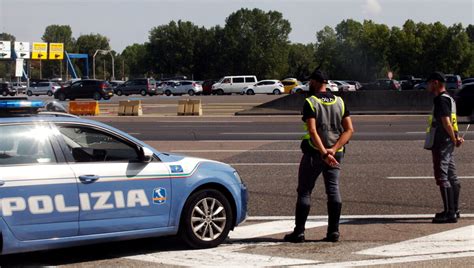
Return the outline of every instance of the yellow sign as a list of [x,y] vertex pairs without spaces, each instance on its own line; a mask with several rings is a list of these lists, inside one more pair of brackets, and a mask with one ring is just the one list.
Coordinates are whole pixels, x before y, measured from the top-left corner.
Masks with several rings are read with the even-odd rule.
[[48,44],[46,43],[33,43],[32,46],[32,59],[39,59],[46,60],[48,57],[47,48],[48,50]]
[[50,43],[49,46],[49,59],[52,60],[62,60],[64,57],[64,44],[62,43]]

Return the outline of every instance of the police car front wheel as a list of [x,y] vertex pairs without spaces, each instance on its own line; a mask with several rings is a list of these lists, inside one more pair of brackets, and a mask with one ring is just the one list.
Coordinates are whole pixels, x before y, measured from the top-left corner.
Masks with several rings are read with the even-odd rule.
[[208,248],[215,247],[222,243],[227,237],[232,225],[233,219],[233,213],[228,199],[220,191],[212,189],[206,189],[194,193],[187,201],[183,211],[183,217],[181,223],[180,234],[183,240],[192,248]]

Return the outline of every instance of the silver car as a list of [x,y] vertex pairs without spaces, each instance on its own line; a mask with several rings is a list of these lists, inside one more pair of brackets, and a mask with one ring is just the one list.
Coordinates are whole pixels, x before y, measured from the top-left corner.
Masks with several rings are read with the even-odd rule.
[[58,84],[54,82],[39,82],[37,83],[31,84],[26,90],[26,94],[29,96],[36,95],[34,96],[44,95],[53,96],[53,95],[56,90],[61,88],[62,87]]
[[167,85],[163,88],[163,92],[166,96],[187,94],[191,96],[198,94],[201,94],[203,90],[202,85],[199,84],[194,81],[175,81],[171,82],[167,82]]

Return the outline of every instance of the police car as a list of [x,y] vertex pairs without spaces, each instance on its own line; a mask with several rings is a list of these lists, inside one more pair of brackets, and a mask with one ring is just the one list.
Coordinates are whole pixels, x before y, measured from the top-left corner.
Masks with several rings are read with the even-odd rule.
[[245,220],[247,213],[247,190],[238,173],[229,165],[214,161],[159,152],[137,139],[117,129],[95,121],[83,119],[66,113],[42,111],[44,103],[17,98],[0,99],[0,220],[1,254],[6,254],[55,248],[109,241],[157,236],[180,235],[187,244],[194,248],[207,248],[217,246],[225,240],[230,230]]

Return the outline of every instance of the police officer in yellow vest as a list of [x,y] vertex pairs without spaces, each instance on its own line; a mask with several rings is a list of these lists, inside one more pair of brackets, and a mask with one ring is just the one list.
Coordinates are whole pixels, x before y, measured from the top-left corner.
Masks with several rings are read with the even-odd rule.
[[459,201],[460,185],[456,173],[454,157],[454,146],[459,147],[465,140],[458,136],[458,127],[456,113],[456,103],[446,90],[445,85],[446,79],[444,74],[440,72],[434,72],[427,78],[428,90],[435,95],[434,102],[433,112],[429,119],[425,144],[424,148],[432,151],[434,174],[437,185],[439,186],[444,206],[444,211],[434,214],[433,223],[455,223],[460,216],[459,211]]
[[344,153],[344,147],[348,142],[354,132],[349,112],[342,99],[325,90],[328,79],[325,73],[316,69],[310,76],[310,97],[306,98],[303,109],[303,118],[305,129],[307,133],[302,139],[301,147],[303,154],[299,167],[296,209],[295,214],[295,227],[292,233],[285,235],[284,241],[298,243],[304,241],[305,223],[310,212],[311,194],[319,174],[323,174],[327,197],[328,227],[325,240],[335,242],[339,241],[339,222],[342,204],[339,189],[339,180],[340,166]]

